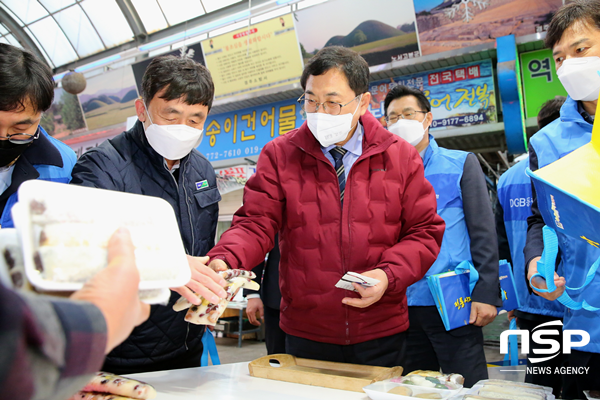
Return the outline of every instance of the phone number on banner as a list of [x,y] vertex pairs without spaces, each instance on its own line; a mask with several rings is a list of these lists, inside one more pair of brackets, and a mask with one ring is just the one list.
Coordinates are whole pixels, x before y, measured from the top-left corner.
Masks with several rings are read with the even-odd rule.
[[254,155],[259,154],[263,147],[253,146],[250,147],[246,147],[242,149],[239,148],[237,149],[226,150],[222,152],[209,152],[205,154],[205,155],[209,161],[245,155]]
[[444,127],[451,126],[457,126],[471,124],[476,124],[481,123],[486,121],[486,115],[482,113],[476,114],[445,118],[438,120],[433,120],[432,125],[433,128],[444,126]]

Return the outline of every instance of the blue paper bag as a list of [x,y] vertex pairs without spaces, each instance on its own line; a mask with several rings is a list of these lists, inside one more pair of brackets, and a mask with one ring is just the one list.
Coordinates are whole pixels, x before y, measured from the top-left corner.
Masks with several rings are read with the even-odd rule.
[[519,308],[520,304],[518,299],[515,281],[511,266],[506,260],[500,260],[499,265],[499,276],[502,294],[503,305],[497,308],[499,313],[502,311],[511,311]]
[[478,279],[478,274],[470,261],[463,261],[452,271],[434,275],[427,277],[427,282],[443,322],[446,330],[450,330],[470,324],[469,323],[471,308],[471,293]]

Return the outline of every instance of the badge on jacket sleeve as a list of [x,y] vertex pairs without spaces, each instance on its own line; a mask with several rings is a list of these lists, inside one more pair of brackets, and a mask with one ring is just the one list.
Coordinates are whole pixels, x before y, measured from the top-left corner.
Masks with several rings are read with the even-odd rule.
[[207,180],[203,180],[195,183],[196,189],[196,190],[200,190],[206,188],[208,188],[209,185]]

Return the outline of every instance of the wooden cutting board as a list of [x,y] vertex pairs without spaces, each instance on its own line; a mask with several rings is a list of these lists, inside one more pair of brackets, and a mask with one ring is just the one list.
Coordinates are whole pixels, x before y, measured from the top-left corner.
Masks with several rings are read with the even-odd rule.
[[299,358],[286,354],[276,354],[262,357],[249,363],[249,371],[251,376],[289,382],[359,392],[363,392],[362,388],[375,382],[401,376],[403,368],[399,366],[391,368],[331,362]]

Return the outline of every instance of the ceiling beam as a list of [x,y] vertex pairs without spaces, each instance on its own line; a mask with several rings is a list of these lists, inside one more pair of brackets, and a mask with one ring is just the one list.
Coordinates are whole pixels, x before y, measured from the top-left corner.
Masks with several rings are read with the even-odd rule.
[[116,0],[118,5],[126,19],[133,33],[136,38],[143,38],[147,37],[147,33],[139,15],[130,0]]
[[[188,30],[197,26],[209,23],[228,16],[248,9],[248,0],[243,1],[195,18],[156,32],[149,34],[144,38],[135,38],[131,41],[112,48],[81,59],[77,61],[53,69],[55,74],[75,68],[122,52],[134,48],[143,44],[159,40],[186,30],[186,26]],[[253,7],[273,0],[252,0]]]
[[[33,40],[21,26],[0,6],[0,20],[8,29],[15,37],[24,48],[32,52],[41,60],[45,63],[48,63],[41,49],[37,46]],[[51,69],[53,67],[50,65]]]

